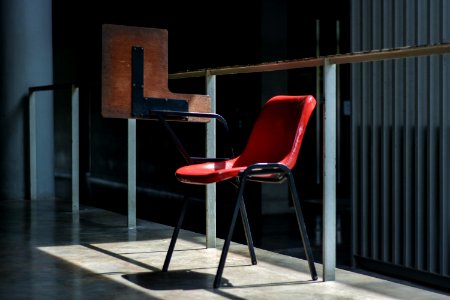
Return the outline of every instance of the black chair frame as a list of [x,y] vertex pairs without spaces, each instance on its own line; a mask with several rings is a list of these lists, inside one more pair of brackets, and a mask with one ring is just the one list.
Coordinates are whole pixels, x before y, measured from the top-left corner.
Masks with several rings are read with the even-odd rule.
[[[318,277],[314,263],[313,255],[308,236],[294,179],[291,170],[283,164],[273,163],[260,163],[249,166],[235,180],[235,185],[237,188],[237,197],[229,229],[223,247],[213,287],[217,289],[220,285],[227,256],[233,235],[238,213],[240,211],[251,259],[252,265],[256,265],[257,261],[245,206],[243,194],[247,181],[255,181],[263,183],[282,183],[287,179],[292,198],[303,245],[306,255],[312,280],[317,280]],[[163,268],[165,273],[168,269],[178,236],[185,214],[188,202],[188,197],[185,198],[177,224],[174,229],[168,252],[167,253]],[[268,177],[264,177],[260,175],[271,175]]]

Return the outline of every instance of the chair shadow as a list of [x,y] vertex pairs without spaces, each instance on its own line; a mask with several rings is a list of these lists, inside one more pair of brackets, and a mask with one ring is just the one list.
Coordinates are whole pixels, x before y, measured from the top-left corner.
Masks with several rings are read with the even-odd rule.
[[[213,289],[213,283],[215,278],[215,274],[209,274],[201,273],[190,270],[173,270],[175,271],[161,272],[146,272],[134,274],[128,274],[122,275],[123,278],[146,289],[155,290],[174,290],[179,289],[184,290],[207,289]],[[222,285],[231,286],[230,282],[225,278],[222,278]]]

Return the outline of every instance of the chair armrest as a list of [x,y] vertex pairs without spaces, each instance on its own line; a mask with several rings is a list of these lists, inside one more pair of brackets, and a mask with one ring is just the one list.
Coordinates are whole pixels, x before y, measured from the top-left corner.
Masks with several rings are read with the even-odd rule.
[[[183,156],[188,164],[195,163],[191,157],[188,154],[186,150],[172,129],[167,122],[166,117],[188,117],[211,118],[215,119],[221,123],[224,128],[226,132],[226,138],[230,147],[230,153],[232,158],[235,157],[233,148],[231,142],[229,128],[227,122],[224,117],[218,114],[214,113],[192,112],[171,111],[161,110],[152,110],[152,114],[155,114],[158,118],[164,125],[167,130],[170,134],[180,152]],[[199,162],[213,161],[217,158],[200,158],[198,157],[195,159]],[[217,161],[221,161],[226,160],[225,158],[218,158]]]

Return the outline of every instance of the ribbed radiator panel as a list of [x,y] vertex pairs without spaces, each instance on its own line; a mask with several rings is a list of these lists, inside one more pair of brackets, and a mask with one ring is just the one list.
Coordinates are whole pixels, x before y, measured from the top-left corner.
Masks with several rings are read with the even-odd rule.
[[[356,257],[393,265],[407,272],[414,270],[447,278],[450,274],[450,80],[450,54],[352,64],[352,159],[353,253]],[[366,50],[450,42],[450,2],[445,0],[385,0],[381,1],[361,0],[352,0],[352,52]]]

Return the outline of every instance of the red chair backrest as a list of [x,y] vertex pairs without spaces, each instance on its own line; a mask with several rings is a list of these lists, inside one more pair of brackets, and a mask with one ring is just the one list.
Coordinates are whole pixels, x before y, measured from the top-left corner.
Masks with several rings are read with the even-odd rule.
[[256,163],[282,163],[291,169],[295,166],[308,121],[317,102],[313,96],[283,96],[276,96],[267,101],[255,123],[244,150],[234,163],[234,167],[247,166]]

